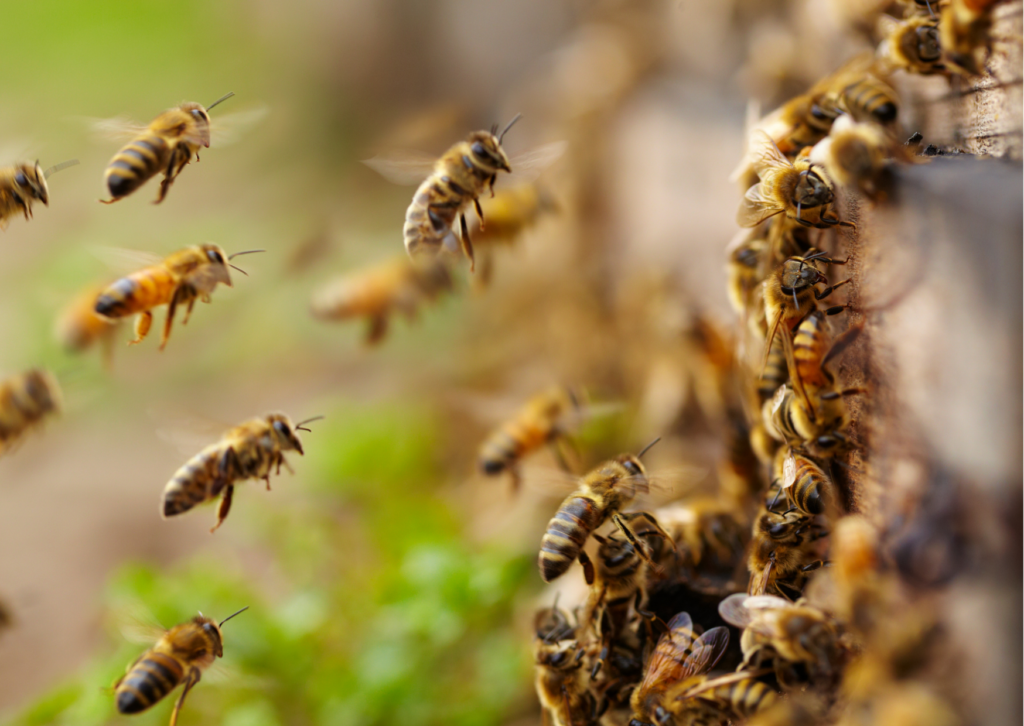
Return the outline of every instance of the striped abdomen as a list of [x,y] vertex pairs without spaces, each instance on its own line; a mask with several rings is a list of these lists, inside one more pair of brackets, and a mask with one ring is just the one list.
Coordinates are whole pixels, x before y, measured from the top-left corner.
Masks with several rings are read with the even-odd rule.
[[123,714],[131,714],[146,710],[170,693],[182,680],[184,672],[180,664],[169,656],[155,651],[149,651],[138,660],[116,686],[116,700],[118,711]]
[[769,400],[782,385],[788,381],[789,375],[782,336],[777,334],[771,344],[766,364],[758,385],[758,392],[759,400],[763,402]]
[[550,582],[565,573],[577,557],[590,534],[603,523],[605,516],[593,500],[575,494],[565,500],[556,514],[550,521],[543,538],[538,560],[539,569],[545,582]]
[[447,236],[452,233],[455,219],[461,208],[473,198],[470,191],[463,188],[446,176],[435,173],[422,183],[415,193],[412,202],[408,208],[403,232],[405,245],[408,253],[413,256],[423,253],[437,254]]
[[508,423],[485,440],[481,446],[479,458],[481,469],[488,474],[498,474],[526,454],[531,452],[542,446],[550,438],[551,428],[532,416],[529,422],[517,419]]
[[737,682],[718,686],[701,695],[702,698],[715,700],[724,705],[728,704],[741,718],[747,718],[770,706],[776,702],[777,694],[770,687],[759,681],[750,678],[746,678]]
[[163,265],[153,265],[116,281],[102,291],[96,301],[95,312],[110,318],[118,318],[149,310],[157,306],[170,303],[177,286],[176,277]]
[[889,86],[870,76],[865,76],[863,79],[846,87],[841,94],[841,101],[857,120],[865,120],[863,116],[868,115],[875,121],[883,125],[894,122],[898,114],[898,108],[894,92]]
[[807,387],[818,388],[829,386],[831,382],[823,369],[822,364],[827,353],[828,337],[825,316],[819,313],[812,313],[801,322],[795,333],[793,341],[793,350],[797,373],[801,382]]
[[831,493],[831,482],[823,470],[809,458],[796,454],[794,458],[795,468],[794,484],[787,490],[791,503],[801,511],[808,514],[815,515],[823,513],[826,508],[826,502]]
[[170,161],[171,147],[160,135],[147,130],[130,142],[117,153],[107,166],[105,177],[110,194],[115,200],[133,192],[157,173],[166,170]]
[[224,486],[230,482],[227,477],[221,478],[219,471],[224,448],[219,444],[215,444],[205,448],[179,469],[165,487],[162,512],[164,517],[173,516],[184,512],[203,502],[213,499],[219,496]]

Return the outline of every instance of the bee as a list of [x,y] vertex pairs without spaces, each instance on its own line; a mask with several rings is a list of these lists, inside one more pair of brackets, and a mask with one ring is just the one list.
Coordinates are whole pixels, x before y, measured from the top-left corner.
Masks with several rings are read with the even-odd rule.
[[20,437],[39,424],[46,418],[60,412],[62,394],[55,377],[47,371],[39,369],[32,369],[26,372],[0,381],[0,456],[10,450]]
[[842,221],[835,215],[828,215],[835,198],[833,185],[822,166],[804,159],[792,162],[782,154],[775,142],[762,131],[754,137],[754,169],[761,181],[748,188],[737,214],[737,224],[742,227],[755,227],[774,215],[785,214],[786,219],[807,227],[826,228],[838,225],[852,227],[851,223]]
[[269,492],[271,470],[275,468],[278,475],[282,465],[291,470],[284,457],[284,452],[293,450],[304,456],[303,447],[295,431],[310,431],[302,425],[323,417],[314,417],[294,425],[286,415],[276,413],[251,419],[225,432],[219,441],[204,448],[176,472],[164,489],[161,510],[162,517],[167,518],[188,511],[198,504],[220,497],[216,523],[211,533],[221,525],[230,510],[235,483],[250,479],[263,479]]
[[175,726],[181,708],[190,690],[200,681],[202,673],[218,657],[223,657],[222,626],[229,620],[249,608],[245,607],[219,622],[200,614],[188,622],[173,627],[162,636],[155,645],[130,665],[124,675],[114,685],[117,709],[121,714],[133,714],[146,710],[164,698],[179,685],[183,683],[183,690],[175,705],[171,715],[170,726]]
[[993,21],[992,12],[996,0],[952,0],[941,10],[938,27],[940,43],[944,53],[944,59],[949,70],[966,75],[984,75],[987,62],[992,50],[993,40],[990,33]]
[[858,189],[870,198],[876,198],[880,182],[889,160],[898,153],[900,159],[906,159],[906,155],[901,153],[902,147],[894,145],[888,133],[877,124],[854,122],[851,116],[844,114],[836,121],[830,134],[813,148],[809,157],[810,162],[821,164],[831,178],[844,187]]
[[582,665],[585,652],[574,638],[574,630],[563,613],[554,608],[538,611],[535,621],[536,638],[534,645],[535,666],[536,670],[535,686],[539,701],[546,716],[545,722],[551,726],[588,726],[596,724],[600,715],[597,702],[586,686]]
[[924,15],[915,15],[899,21],[884,15],[880,27],[885,36],[878,50],[878,55],[893,67],[912,73],[927,75],[945,72],[937,18]]
[[[565,499],[549,523],[542,540],[538,564],[544,582],[550,582],[564,574],[580,555],[589,536],[610,518],[645,561],[650,562],[651,556],[620,511],[633,499],[638,491],[647,493],[650,485],[640,458],[660,439],[656,439],[637,455],[624,454],[595,468],[581,479],[577,490]],[[592,566],[583,557],[588,584],[593,582]],[[651,524],[657,527],[657,523],[651,517]]]
[[473,249],[469,234],[464,211],[470,202],[474,203],[479,219],[483,222],[483,214],[478,198],[488,186],[492,192],[499,171],[511,172],[510,162],[501,145],[504,136],[521,116],[517,115],[497,136],[497,124],[489,131],[477,131],[470,134],[467,139],[452,146],[435,164],[433,173],[419,186],[407,211],[403,233],[407,253],[414,257],[421,254],[437,254],[448,236],[452,234],[455,217],[459,216],[461,227],[461,246],[473,269],[475,265]]
[[810,517],[825,513],[831,519],[835,519],[834,515],[837,507],[835,485],[822,468],[806,455],[798,450],[790,449],[784,460],[781,491],[788,500],[791,506]]
[[687,612],[680,612],[669,621],[667,630],[660,638],[645,667],[643,679],[633,692],[630,701],[632,716],[628,726],[664,725],[673,723],[673,709],[678,706],[669,694],[677,684],[689,685],[715,665],[727,649],[729,641],[729,630],[723,626],[714,627],[697,637],[692,620]]
[[66,306],[58,318],[55,329],[57,339],[68,352],[81,352],[98,343],[102,346],[104,361],[109,369],[113,351],[113,342],[119,325],[114,321],[95,312],[96,301],[107,285],[94,285],[86,288]]
[[676,716],[675,722],[703,726],[731,723],[737,719],[745,720],[774,705],[778,700],[777,693],[764,683],[755,679],[755,675],[763,675],[762,671],[739,672],[713,678],[702,676],[689,679],[672,688],[666,696],[669,705],[667,709]]
[[168,340],[178,305],[188,305],[183,323],[187,323],[196,300],[210,303],[210,294],[219,282],[232,287],[228,267],[241,270],[228,262],[234,257],[256,251],[241,252],[228,256],[221,247],[212,243],[188,247],[107,286],[97,297],[94,309],[96,313],[112,321],[138,313],[135,324],[135,337],[128,345],[138,344],[148,335],[153,319],[152,308],[165,304],[169,306],[159,348],[163,350]]
[[177,177],[194,154],[198,162],[200,147],[210,147],[210,110],[235,94],[230,92],[206,108],[196,102],[187,102],[163,112],[113,157],[105,170],[105,181],[112,199],[99,201],[106,204],[111,204],[131,194],[160,171],[164,174],[155,204],[161,203]]
[[443,292],[451,290],[453,285],[449,269],[442,260],[414,261],[403,255],[344,276],[334,281],[314,295],[311,304],[312,316],[325,320],[343,320],[355,317],[366,317],[369,323],[365,342],[370,346],[381,341],[387,332],[390,315],[396,311],[413,320],[420,305],[435,299]]
[[768,243],[759,233],[758,229],[751,232],[741,232],[736,240],[729,246],[727,267],[728,283],[727,290],[730,302],[737,315],[745,318],[749,311],[756,310],[759,289],[766,275],[766,265],[768,249]]
[[564,469],[570,470],[558,445],[564,441],[571,426],[580,423],[584,415],[584,406],[581,393],[571,387],[555,386],[530,399],[515,416],[490,434],[480,446],[478,460],[481,471],[488,476],[495,476],[504,471],[509,471],[514,488],[518,489],[521,479],[519,464],[521,460],[546,444],[550,444]]
[[34,163],[22,163],[0,168],[0,230],[6,230],[10,219],[20,211],[28,221],[32,218],[32,206],[35,201],[40,201],[48,207],[49,202],[48,177],[56,172],[78,164],[78,159],[63,162],[49,168],[44,171],[38,161]]
[[806,573],[823,564],[816,556],[815,543],[823,534],[803,512],[791,511],[784,514],[763,510],[755,520],[748,559],[748,568],[751,574],[747,594],[760,595],[770,593],[799,595],[806,579]]
[[694,497],[677,504],[661,508],[656,513],[675,546],[680,562],[690,573],[691,579],[704,578],[730,578],[741,560],[747,539],[744,529],[749,523],[733,504],[721,498],[711,497]]

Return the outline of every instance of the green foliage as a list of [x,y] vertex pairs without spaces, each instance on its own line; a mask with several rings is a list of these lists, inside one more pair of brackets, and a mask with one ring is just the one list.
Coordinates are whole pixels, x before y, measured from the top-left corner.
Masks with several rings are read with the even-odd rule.
[[[180,724],[221,723],[230,726],[274,726],[278,724],[495,724],[521,694],[528,667],[520,635],[512,629],[512,597],[532,575],[531,559],[489,547],[474,547],[464,540],[457,513],[437,496],[439,474],[433,455],[436,440],[429,413],[385,408],[329,417],[315,435],[333,443],[322,456],[312,458],[314,506],[265,510],[258,529],[275,571],[272,582],[233,559],[198,559],[164,571],[148,563],[127,564],[111,579],[105,598],[113,648],[88,666],[72,683],[60,686],[11,722],[16,725],[61,724],[88,726],[119,720],[109,687],[148,645],[127,642],[120,621],[145,619],[167,626],[187,620],[198,610],[219,619],[248,604],[250,609],[224,626],[225,655],[188,697]],[[147,712],[131,718],[136,726],[165,724],[177,692]]]

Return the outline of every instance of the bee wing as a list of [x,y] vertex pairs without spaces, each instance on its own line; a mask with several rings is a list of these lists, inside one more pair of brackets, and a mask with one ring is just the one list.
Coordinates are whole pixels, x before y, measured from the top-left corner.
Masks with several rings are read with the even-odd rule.
[[719,614],[728,623],[738,628],[754,627],[762,612],[793,606],[790,602],[779,597],[771,595],[749,595],[741,593],[736,593],[723,600],[719,605]]
[[171,407],[154,405],[147,408],[147,415],[157,424],[156,433],[161,440],[175,447],[182,455],[192,456],[207,446],[220,440],[234,425],[219,420],[179,410]]
[[128,274],[137,270],[160,263],[162,258],[154,254],[142,251],[117,247],[95,246],[91,250],[94,256],[103,263],[109,269],[117,274]]
[[147,125],[143,124],[124,116],[117,116],[103,119],[91,118],[85,118],[86,123],[91,127],[93,134],[97,140],[103,141],[107,140],[126,141],[137,136],[147,129]]
[[391,183],[406,186],[414,186],[419,184],[432,173],[437,157],[414,151],[390,151],[379,154],[361,162],[375,171]]
[[[691,617],[685,612],[680,612],[668,622],[668,631],[662,634],[645,667],[645,673],[639,688],[642,692],[657,687],[663,688],[682,679],[684,672],[684,661],[679,659],[678,654],[689,652],[693,643],[693,625]],[[672,640],[672,647],[667,645]]]
[[759,177],[763,180],[768,173],[777,168],[789,168],[793,165],[786,156],[782,153],[773,139],[765,131],[759,130],[753,133],[750,138],[752,161],[755,170]]
[[821,79],[813,85],[809,92],[810,96],[825,93],[838,93],[851,83],[861,79],[864,75],[869,74],[882,77],[886,75],[884,67],[880,67],[877,57],[873,51],[867,50],[852,57],[833,72]]
[[690,654],[683,663],[683,678],[687,678],[705,673],[713,668],[728,647],[730,636],[727,626],[718,626],[707,631],[692,644]]
[[758,183],[753,185],[745,194],[737,213],[736,221],[739,226],[749,228],[756,227],[770,217],[783,212],[783,208],[777,206],[775,202],[765,197],[762,193],[762,185]]
[[153,612],[139,600],[132,599],[117,603],[111,610],[109,621],[115,631],[127,642],[140,645],[153,646],[168,630],[159,623]]
[[264,120],[269,113],[269,107],[264,105],[250,109],[213,117],[210,123],[210,130],[211,146],[221,146],[233,144],[240,140],[244,134]]
[[509,160],[512,171],[509,176],[509,180],[517,184],[535,181],[540,174],[563,156],[569,145],[566,141],[556,141],[513,155]]
[[771,561],[761,572],[751,573],[751,578],[748,585],[748,594],[756,596],[763,596],[767,590],[770,580],[771,573],[774,565]]

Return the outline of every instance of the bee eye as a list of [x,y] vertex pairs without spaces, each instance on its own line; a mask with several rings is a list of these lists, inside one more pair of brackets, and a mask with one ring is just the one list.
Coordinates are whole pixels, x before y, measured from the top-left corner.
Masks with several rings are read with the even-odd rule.
[[209,250],[207,253],[208,258],[213,262],[217,263],[222,264],[224,263],[224,259],[220,252],[216,250]]
[[641,473],[640,469],[634,462],[630,460],[623,461],[624,468],[632,475],[640,475]]
[[825,111],[817,104],[812,104],[810,111],[811,115],[815,118],[819,120],[828,120],[832,116]]
[[288,427],[284,422],[280,421],[274,421],[273,426],[274,430],[279,434],[285,437],[289,437],[291,433]]
[[15,183],[20,186],[27,186],[28,182],[26,175],[22,172],[18,171],[15,176]]

